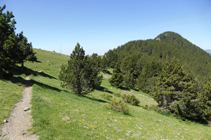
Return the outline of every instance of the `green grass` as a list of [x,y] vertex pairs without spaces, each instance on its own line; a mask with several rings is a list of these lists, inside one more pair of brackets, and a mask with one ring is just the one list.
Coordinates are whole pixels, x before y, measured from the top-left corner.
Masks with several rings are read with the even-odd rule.
[[[15,103],[19,101],[17,100],[20,100],[22,96],[22,91],[24,88],[24,86],[22,84],[18,83],[14,83],[8,80],[0,80],[0,125],[4,124],[3,123],[3,120],[9,117],[9,114],[13,108]],[[20,76],[19,78],[21,78]]]
[[[139,91],[131,90],[129,92],[139,98],[140,102],[139,106],[135,106],[127,104],[130,110],[129,115],[125,115],[122,113],[106,109],[104,105],[111,101],[103,98],[101,94],[109,94],[121,101],[121,98],[116,96],[116,93],[123,94],[129,91],[125,90],[117,89],[111,86],[108,80],[111,75],[105,74],[101,85],[101,89],[88,94],[87,97],[82,97],[75,95],[75,94],[60,87],[61,81],[58,80],[58,76],[60,69],[61,63],[66,63],[70,56],[66,56],[59,54],[40,50],[36,50],[38,58],[41,63],[37,62],[33,63],[29,62],[25,64],[27,68],[35,73],[30,77],[34,82],[32,93],[33,93],[32,102],[32,107],[33,127],[30,131],[40,136],[40,140],[62,139],[66,140],[71,139],[110,139],[114,140],[119,139],[175,139],[211,139],[211,127],[196,123],[191,122],[191,123],[182,122],[178,119],[172,116],[163,115],[153,111],[146,110],[141,107],[144,105],[150,105],[157,104],[149,95]],[[68,120],[62,120],[62,118],[67,116],[71,119]],[[112,72],[112,68],[108,71]],[[38,73],[41,69],[42,73]],[[4,83],[6,81],[0,81]]]

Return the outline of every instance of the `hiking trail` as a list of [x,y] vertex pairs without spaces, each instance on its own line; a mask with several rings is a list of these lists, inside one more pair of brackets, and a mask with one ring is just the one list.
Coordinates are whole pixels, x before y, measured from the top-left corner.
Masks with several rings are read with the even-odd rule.
[[21,100],[19,100],[19,102],[15,104],[15,106],[10,115],[10,117],[7,122],[6,122],[2,128],[2,135],[0,138],[0,139],[5,140],[36,140],[40,137],[39,136],[30,134],[31,133],[27,131],[30,127],[31,129],[32,124],[31,109],[30,111],[31,106],[30,101],[31,103],[32,93],[32,87],[33,83],[32,82],[29,78],[30,75],[25,77],[25,84],[26,88],[23,91],[23,96]]

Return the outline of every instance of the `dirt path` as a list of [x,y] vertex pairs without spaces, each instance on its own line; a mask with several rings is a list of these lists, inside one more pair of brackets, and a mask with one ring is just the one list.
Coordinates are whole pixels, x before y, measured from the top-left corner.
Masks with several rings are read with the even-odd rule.
[[31,96],[32,87],[32,83],[29,78],[29,76],[25,77],[26,87],[23,92],[23,98],[14,106],[16,106],[11,113],[7,123],[5,123],[2,129],[2,135],[0,138],[2,140],[37,140],[39,137],[35,135],[30,135],[30,133],[26,131],[31,127],[31,116],[30,105],[32,94]]

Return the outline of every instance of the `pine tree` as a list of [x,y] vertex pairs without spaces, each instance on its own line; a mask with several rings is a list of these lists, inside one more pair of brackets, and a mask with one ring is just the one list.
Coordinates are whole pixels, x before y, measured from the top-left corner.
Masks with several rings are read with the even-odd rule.
[[197,98],[197,93],[198,91],[197,84],[190,75],[183,70],[183,68],[178,60],[174,58],[171,62],[167,62],[160,74],[158,78],[158,80],[155,90],[154,88],[153,98],[158,102],[158,106],[162,108],[162,109],[166,109],[173,113],[175,113],[183,117],[188,118],[192,118],[194,115],[194,111],[192,107],[194,104],[194,100],[198,99]]
[[21,63],[22,69],[24,66],[24,61],[27,61],[30,57],[34,56],[35,52],[34,54],[32,47],[32,43],[28,43],[28,42],[27,38],[23,35],[23,33],[22,31],[19,35],[18,33],[17,39],[17,43],[18,51],[16,52],[18,63]]
[[129,56],[125,57],[121,63],[120,68],[121,71],[123,75],[124,82],[124,86],[128,87],[132,89],[135,87],[136,81],[135,77],[137,76],[134,76],[138,73],[136,71],[137,55],[133,53]]
[[207,124],[207,122],[210,126],[211,124],[211,82],[208,83],[208,84],[204,86],[203,92],[201,93],[202,94],[198,93],[197,100],[195,100],[195,103],[193,107],[195,111],[195,118],[201,122]]
[[120,69],[120,63],[116,63],[116,65],[113,71],[113,73],[111,79],[108,81],[110,82],[112,86],[119,88],[123,86],[123,77],[122,73]]
[[33,52],[32,54],[28,56],[28,61],[33,61],[31,62],[37,61],[36,52]]
[[134,77],[133,73],[126,73],[128,74],[124,75],[124,86],[129,87],[127,88],[134,89],[135,88],[136,80]]
[[96,86],[99,86],[101,82],[102,76],[99,76],[99,71],[91,62],[85,54],[85,52],[78,42],[77,44],[75,47],[75,48],[70,56],[70,60],[69,60],[67,65],[62,65],[59,77],[59,79],[63,81],[61,86],[71,90],[72,91],[76,94],[80,95],[84,95],[94,90],[95,87],[96,89]]
[[24,60],[25,61],[29,59],[29,58],[33,56],[34,58],[33,57],[34,61],[36,57],[35,54],[32,49],[32,44],[27,42],[27,38],[23,36],[23,32],[18,35],[15,34],[15,27],[16,21],[12,18],[14,18],[14,14],[13,16],[12,12],[7,11],[7,13],[3,13],[3,11],[6,7],[5,5],[2,7],[0,7],[0,77],[4,77],[5,78],[11,76],[12,76],[12,74],[10,70],[12,66],[16,64],[17,63],[21,63],[23,67]]
[[104,57],[101,59],[100,65],[101,69],[103,72],[107,72],[107,64],[108,66],[106,56],[102,56]]
[[161,70],[161,67],[159,63],[153,60],[150,60],[150,61],[146,63],[142,71],[137,80],[137,84],[136,86],[140,89],[147,92],[152,92],[153,88],[154,88],[155,84],[157,81],[157,77]]
[[3,11],[6,7],[6,5],[2,6],[4,7],[0,7],[0,43],[0,77],[2,77],[4,73],[7,73],[8,68],[15,63],[15,59],[13,59],[13,57],[16,51],[15,44],[16,46],[16,36],[14,30],[15,30],[15,26],[16,22],[13,18],[14,18],[14,14],[13,16],[12,12],[3,13]]
[[92,83],[92,87],[95,89],[99,89],[100,85],[102,81],[102,77],[103,79],[102,75],[99,75],[100,71],[101,71],[100,64],[101,58],[96,54],[94,54],[90,57],[88,57],[88,62],[87,60],[88,65],[87,65],[88,67],[87,68],[90,73],[90,82]]

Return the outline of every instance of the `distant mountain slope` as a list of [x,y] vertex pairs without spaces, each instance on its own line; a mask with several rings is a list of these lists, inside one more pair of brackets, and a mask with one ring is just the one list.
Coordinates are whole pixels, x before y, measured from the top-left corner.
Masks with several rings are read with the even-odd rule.
[[207,52],[210,54],[211,54],[211,50],[204,50]]
[[[198,80],[199,82],[203,83],[207,81],[211,75],[211,55],[210,55],[200,48],[178,34],[173,32],[164,32],[156,37],[155,39],[143,40],[131,41],[122,46],[119,46],[118,48],[111,50],[108,51],[105,55],[108,60],[109,64],[107,65],[112,67],[114,66],[114,62],[118,62],[116,61],[122,62],[127,56],[135,54],[139,54],[139,58],[138,59],[147,59],[146,62],[139,62],[139,60],[137,60],[137,63],[143,63],[141,67],[142,67],[143,70],[145,65],[149,61],[159,62],[163,66],[167,60],[171,60],[175,57],[181,61],[182,65],[184,65],[186,70],[187,71],[191,72],[194,78]],[[139,74],[143,71],[141,70],[140,70],[140,66],[138,66],[139,68]]]

